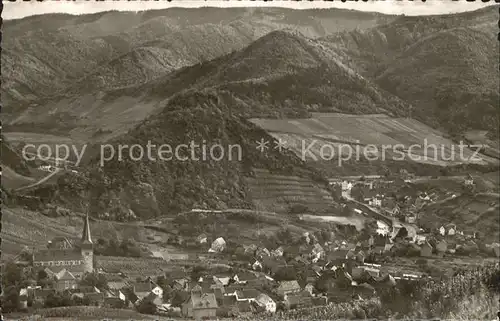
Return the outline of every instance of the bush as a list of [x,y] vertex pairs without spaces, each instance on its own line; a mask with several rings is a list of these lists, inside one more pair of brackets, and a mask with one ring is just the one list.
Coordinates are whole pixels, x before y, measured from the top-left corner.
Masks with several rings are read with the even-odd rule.
[[300,214],[307,213],[309,210],[310,209],[306,206],[302,204],[295,204],[291,206],[288,211],[289,214]]

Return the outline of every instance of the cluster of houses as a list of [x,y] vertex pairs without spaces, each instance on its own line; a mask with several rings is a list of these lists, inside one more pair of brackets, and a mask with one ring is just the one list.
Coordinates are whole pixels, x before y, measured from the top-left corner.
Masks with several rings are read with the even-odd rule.
[[[120,308],[137,308],[146,303],[155,306],[155,312],[174,312],[185,317],[197,320],[222,316],[229,317],[245,314],[274,313],[280,308],[290,309],[326,305],[336,300],[334,293],[362,296],[374,295],[378,287],[394,287],[399,279],[411,280],[423,278],[425,274],[414,270],[395,269],[383,264],[385,256],[394,256],[403,245],[425,258],[438,258],[461,251],[473,251],[479,248],[474,235],[466,235],[453,224],[444,225],[432,233],[427,233],[416,226],[417,214],[424,204],[435,201],[435,195],[422,194],[404,199],[404,204],[374,191],[378,184],[391,184],[391,182],[378,180],[374,177],[355,182],[345,180],[331,183],[340,187],[344,197],[350,197],[354,185],[361,186],[367,204],[395,217],[401,216],[404,210],[406,225],[394,221],[392,232],[383,235],[371,230],[369,238],[363,241],[335,240],[320,244],[308,232],[303,235],[304,242],[294,253],[295,257],[286,259],[283,245],[271,250],[253,245],[244,246],[244,252],[251,258],[246,269],[239,268],[237,272],[217,273],[208,272],[194,281],[187,271],[181,270],[171,271],[163,275],[168,282],[169,289],[187,294],[187,299],[174,307],[170,297],[166,300],[165,289],[153,280],[159,275],[145,275],[140,279],[132,280],[119,271],[95,270],[93,247],[88,215],[85,219],[80,245],[76,247],[66,239],[54,239],[47,248],[33,253],[33,267],[44,271],[53,282],[50,289],[32,285],[22,289],[19,294],[21,308],[26,308],[29,299],[35,304],[43,306],[51,294],[69,293],[71,298],[92,305]],[[107,291],[93,286],[82,286],[81,281],[87,273],[100,273],[106,281]],[[212,242],[208,251],[216,256],[226,251],[226,241],[220,236]],[[301,276],[276,277],[291,266],[306,267]],[[202,234],[196,238],[197,245],[210,244],[206,235]],[[488,249],[498,257],[500,245],[492,244]]]

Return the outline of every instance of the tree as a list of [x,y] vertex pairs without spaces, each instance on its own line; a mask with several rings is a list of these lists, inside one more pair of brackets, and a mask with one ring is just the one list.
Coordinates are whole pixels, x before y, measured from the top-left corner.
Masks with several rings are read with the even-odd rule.
[[191,279],[194,281],[198,281],[200,277],[204,276],[203,275],[203,273],[206,269],[202,266],[199,265],[195,266],[194,266],[191,272]]
[[189,296],[188,292],[184,291],[174,291],[172,297],[171,303],[173,307],[181,307],[182,304],[188,300]]
[[3,274],[2,276],[3,282],[2,282],[4,287],[13,286],[19,287],[23,280],[23,274],[22,269],[13,262],[7,262],[3,270]]
[[11,286],[6,287],[4,291],[4,297],[2,301],[2,312],[10,313],[11,312],[15,312],[17,309],[19,302],[19,289],[15,286],[13,285],[9,285]]
[[143,299],[137,307],[137,311],[140,313],[145,314],[152,314],[150,315],[156,314],[157,310],[157,308],[155,304],[149,300],[145,299],[144,301]]
[[84,276],[80,282],[80,285],[85,286],[90,286],[98,288],[100,290],[107,290],[108,286],[105,278],[104,275],[100,274],[93,273],[89,273],[85,275]]

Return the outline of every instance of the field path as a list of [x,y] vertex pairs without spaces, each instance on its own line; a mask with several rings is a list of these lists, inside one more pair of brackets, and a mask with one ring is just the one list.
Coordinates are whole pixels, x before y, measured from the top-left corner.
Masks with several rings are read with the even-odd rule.
[[56,170],[48,175],[44,177],[38,181],[32,184],[25,186],[19,188],[15,190],[17,192],[35,187],[47,181],[55,175],[61,171],[61,169],[60,168],[56,168]]

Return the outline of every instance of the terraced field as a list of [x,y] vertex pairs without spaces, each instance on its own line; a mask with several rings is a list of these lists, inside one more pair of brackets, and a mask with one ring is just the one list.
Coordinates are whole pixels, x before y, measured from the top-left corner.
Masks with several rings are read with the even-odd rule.
[[[362,146],[375,145],[377,150],[369,150],[369,154],[376,155],[381,159],[385,153],[386,159],[403,152],[405,159],[410,158],[409,153],[414,156],[410,159],[416,162],[443,166],[464,163],[498,163],[491,157],[481,156],[482,160],[473,158],[474,152],[465,148],[461,158],[459,146],[438,131],[413,119],[401,118],[393,118],[382,114],[366,115],[356,115],[332,113],[313,113],[310,119],[252,119],[252,122],[263,128],[276,138],[286,142],[287,147],[296,152],[298,156],[307,161],[318,159],[329,160],[330,155],[335,160],[340,154],[344,157],[350,155],[364,155],[365,151]],[[304,151],[309,147],[310,154]],[[356,151],[357,145],[361,152]],[[384,152],[383,146],[387,146]],[[410,151],[408,149],[413,146]]]
[[309,179],[295,176],[287,176],[271,174],[268,170],[254,169],[255,177],[247,179],[249,184],[253,201],[257,206],[269,210],[273,210],[277,212],[282,212],[287,210],[292,206],[296,204],[301,204],[306,206],[311,209],[325,209],[329,207],[333,204],[333,199],[331,195],[328,191],[318,184]]
[[45,247],[48,241],[56,237],[66,237],[70,238],[79,235],[72,233],[73,229],[60,223],[55,220],[33,212],[18,209],[14,211],[4,207],[2,210],[2,230],[0,233],[2,240],[2,259],[6,259],[10,255],[17,255],[24,247],[33,248],[41,248]]

